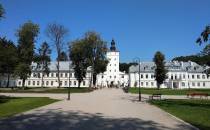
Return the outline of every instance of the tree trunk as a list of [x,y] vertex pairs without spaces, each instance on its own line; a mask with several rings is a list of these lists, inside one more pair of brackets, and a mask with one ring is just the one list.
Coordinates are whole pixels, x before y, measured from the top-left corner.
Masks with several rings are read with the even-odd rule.
[[159,91],[160,87],[160,84],[158,82],[157,84],[157,88]]
[[43,71],[42,74],[41,85],[42,89],[44,87],[43,84],[43,79],[44,75],[43,77]]
[[78,88],[80,88],[81,81],[78,81]]
[[60,88],[60,61],[59,60],[57,61],[58,65],[57,67],[58,79],[58,88]]
[[25,79],[22,79],[22,89],[25,90]]
[[91,71],[90,75],[90,79],[89,88],[91,88],[92,84],[92,75],[93,75]]
[[10,74],[8,72],[7,79],[7,83],[6,87],[8,88],[9,86],[10,78]]
[[97,74],[93,73],[93,84],[94,88],[96,84],[96,75]]

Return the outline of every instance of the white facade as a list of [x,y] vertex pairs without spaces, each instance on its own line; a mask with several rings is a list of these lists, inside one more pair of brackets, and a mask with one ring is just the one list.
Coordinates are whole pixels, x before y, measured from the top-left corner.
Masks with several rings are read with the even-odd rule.
[[[140,62],[140,83],[139,80],[139,66],[131,66],[129,69],[129,74],[119,71],[120,53],[116,48],[114,40],[112,40],[110,49],[106,55],[107,60],[109,61],[105,72],[97,75],[96,87],[110,87],[114,86],[119,87],[123,87],[127,86],[132,87],[139,87],[139,82],[141,87],[152,88],[157,87],[154,75],[155,70],[156,66],[155,66],[154,62]],[[160,87],[163,88],[181,89],[188,88],[210,88],[210,77],[206,76],[205,71],[210,68],[206,66],[201,66],[193,62],[179,62],[175,61],[173,62],[166,62],[165,66],[168,71],[167,78],[164,82]],[[71,65],[69,65],[69,62],[60,62],[60,87],[68,87],[69,85],[72,87],[78,87],[78,82],[74,75],[74,71]],[[50,71],[49,76],[45,75],[43,79],[43,86],[48,87],[58,87],[57,63],[52,61],[49,67]],[[37,64],[33,63],[32,66],[32,73],[29,77],[25,82],[25,86],[32,87],[41,87],[42,77],[41,73],[35,69]],[[81,84],[81,87],[89,87],[91,79],[91,67],[88,67],[86,76]],[[10,79],[9,86],[18,86],[18,87],[22,86],[22,80],[11,77]],[[6,87],[8,78],[6,74],[0,77],[0,87]],[[68,71],[70,66],[70,72]]]
[[[112,40],[112,45],[106,55],[106,57],[109,62],[106,69],[106,72],[97,75],[96,87],[105,86],[103,87],[116,86],[124,86],[128,85],[128,75],[124,73],[119,71],[119,59],[120,61],[119,55],[120,53],[116,49],[114,40]],[[78,82],[74,75],[74,71],[71,65],[69,66],[69,62],[60,62],[60,86],[63,87],[68,87],[70,83],[70,87],[78,87]],[[46,87],[57,87],[58,85],[57,64],[56,62],[51,62],[49,66],[49,68],[50,72],[48,76],[46,75],[44,76],[43,81],[43,86]],[[41,87],[42,83],[42,74],[39,70],[35,69],[37,64],[33,63],[32,64],[32,72],[28,79],[25,82],[25,86],[30,87]],[[81,87],[88,87],[90,86],[91,78],[91,67],[87,68],[87,73],[81,84]],[[22,80],[18,79],[13,80],[15,81],[10,81],[10,86],[16,86],[21,87],[22,85]],[[4,76],[4,78],[0,78],[0,86],[5,88],[7,80]],[[70,71],[69,73],[69,68],[70,66]]]
[[120,56],[120,52],[116,50],[115,44],[114,40],[112,40],[110,49],[107,53],[106,56],[108,61],[109,61],[105,72],[98,75],[97,76],[97,84],[100,86],[109,87],[114,86],[118,86],[118,87],[122,86],[123,87],[127,85],[128,85],[128,75],[123,72],[120,72],[119,69]]
[[[204,73],[207,68],[208,70],[208,67],[204,67],[197,64],[193,62],[179,62],[175,61],[173,62],[167,62],[166,64],[166,68],[168,71],[167,75],[167,79],[164,82],[160,87],[163,88],[182,89],[193,88],[210,88],[210,78]],[[140,66],[140,87],[153,88],[157,87],[157,86],[154,75],[155,70],[155,66],[153,62],[141,62]],[[139,87],[139,71],[138,66],[131,66],[129,69],[129,86],[132,87]]]

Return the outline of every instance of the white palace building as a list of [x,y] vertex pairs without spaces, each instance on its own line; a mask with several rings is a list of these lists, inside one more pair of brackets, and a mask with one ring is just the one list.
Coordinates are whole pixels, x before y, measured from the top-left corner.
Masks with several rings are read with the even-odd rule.
[[[161,88],[183,89],[186,88],[210,88],[210,79],[205,73],[205,71],[210,68],[207,66],[201,66],[193,62],[189,61],[190,62],[184,62],[173,61],[169,62],[166,62],[165,66],[168,71],[167,78],[161,86]],[[134,66],[134,65],[129,68],[129,73],[121,72],[119,70],[120,52],[116,48],[114,40],[112,40],[110,48],[106,55],[106,56],[109,61],[105,72],[97,75],[96,87],[108,87],[112,86],[123,87],[127,86],[132,87],[139,87],[139,65]],[[155,66],[154,62],[140,62],[140,87],[153,88],[157,87],[154,75],[155,70]],[[69,87],[69,83],[71,87],[78,87],[78,82],[75,77],[73,68],[69,62],[60,62],[60,83],[61,87]],[[45,87],[58,87],[58,82],[57,78],[58,76],[56,67],[57,63],[52,61],[49,66],[50,71],[49,76],[45,75],[43,79],[44,79],[43,83]],[[41,87],[41,80],[42,74],[36,69],[36,64],[32,62],[32,72],[29,78],[25,81],[25,86],[30,87]],[[86,76],[81,84],[81,87],[89,87],[91,82],[91,67],[88,67]],[[14,77],[10,79],[9,86],[13,86],[20,87],[22,86],[22,80]],[[7,75],[0,76],[0,86],[5,87],[7,83]]]

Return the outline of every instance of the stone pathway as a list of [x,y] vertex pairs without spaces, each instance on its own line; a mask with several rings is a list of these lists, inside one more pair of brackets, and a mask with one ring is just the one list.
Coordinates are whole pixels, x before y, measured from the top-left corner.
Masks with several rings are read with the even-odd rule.
[[[49,97],[59,99],[65,99],[58,102],[42,107],[38,108],[10,118],[0,120],[0,130],[61,130],[108,130],[106,129],[115,130],[169,130],[167,129],[176,130],[192,130],[196,129],[196,128],[180,120],[173,117],[160,109],[145,102],[138,102],[138,96],[136,95],[123,93],[122,89],[102,89],[90,93],[76,94],[72,94],[71,101],[65,100],[68,94],[5,94],[3,95],[18,96]],[[144,94],[143,99],[146,100],[145,96]]]

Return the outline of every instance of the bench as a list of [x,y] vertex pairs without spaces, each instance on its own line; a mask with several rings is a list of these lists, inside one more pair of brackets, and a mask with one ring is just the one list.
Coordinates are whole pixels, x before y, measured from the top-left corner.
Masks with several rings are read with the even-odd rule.
[[153,95],[149,96],[149,99],[152,100],[157,99],[161,100],[161,95],[163,94],[151,94]]
[[198,98],[199,96],[201,100],[204,96],[207,100],[208,98],[208,93],[188,93],[187,95],[188,99],[189,97],[193,98],[197,96]]

